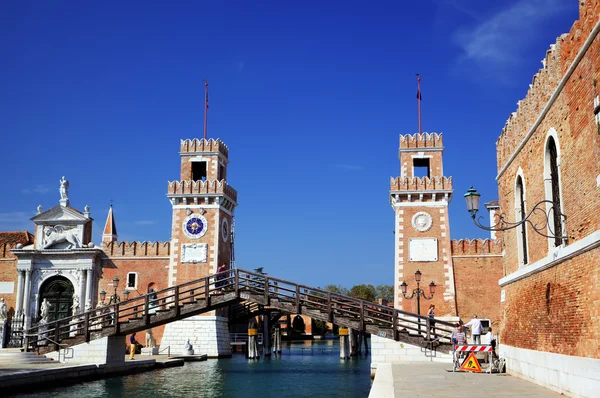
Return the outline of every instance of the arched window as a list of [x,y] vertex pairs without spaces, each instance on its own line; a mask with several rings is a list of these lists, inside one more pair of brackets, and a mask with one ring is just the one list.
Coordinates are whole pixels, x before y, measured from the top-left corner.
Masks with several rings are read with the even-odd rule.
[[563,221],[561,216],[562,212],[560,180],[560,170],[559,153],[554,136],[550,135],[547,140],[545,155],[545,170],[544,175],[546,190],[546,199],[552,202],[552,209],[549,205],[548,221],[549,235],[555,236],[551,240],[550,247],[557,247],[563,245],[563,229],[564,231]]
[[[525,200],[525,192],[522,175],[518,175],[516,180],[515,189],[515,208],[516,220],[520,221],[524,219],[526,215]],[[527,235],[526,225],[523,224],[516,228],[517,235],[518,253],[519,264],[524,265],[528,264]]]

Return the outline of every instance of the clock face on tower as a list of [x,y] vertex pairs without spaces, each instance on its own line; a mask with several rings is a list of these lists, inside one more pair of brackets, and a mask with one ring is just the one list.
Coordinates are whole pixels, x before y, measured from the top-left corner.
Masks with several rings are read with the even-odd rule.
[[199,214],[193,213],[186,217],[182,224],[182,228],[185,235],[191,238],[199,238],[206,234],[208,226],[207,221],[205,217]]

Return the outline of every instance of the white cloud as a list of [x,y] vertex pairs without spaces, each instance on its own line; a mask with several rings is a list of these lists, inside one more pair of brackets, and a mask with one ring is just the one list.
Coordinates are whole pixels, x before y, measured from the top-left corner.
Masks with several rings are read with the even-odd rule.
[[32,194],[36,193],[41,194],[47,193],[51,190],[48,186],[41,184],[31,188],[25,188],[20,191],[24,194]]
[[156,223],[154,220],[137,220],[139,221],[135,221],[134,224],[139,225],[152,225]]
[[0,213],[0,231],[22,231],[31,229],[33,225],[29,218],[34,214],[30,214],[23,212],[18,211],[14,212]]
[[334,167],[336,168],[345,170],[350,171],[356,171],[364,169],[362,168],[364,167],[359,165],[341,164],[335,164]]
[[[463,52],[461,61],[469,60],[478,63],[494,64],[496,66],[508,66],[518,63],[528,46],[538,37],[536,33],[541,24],[556,16],[571,4],[562,0],[518,0],[508,7],[486,17],[478,18],[475,24],[468,27],[461,28],[454,34],[454,39]],[[459,8],[455,2],[455,8]]]

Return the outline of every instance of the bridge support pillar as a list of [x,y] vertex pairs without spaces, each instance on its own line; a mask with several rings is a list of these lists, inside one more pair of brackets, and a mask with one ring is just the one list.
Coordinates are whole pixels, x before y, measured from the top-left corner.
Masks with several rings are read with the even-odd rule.
[[354,329],[348,328],[349,333],[348,333],[350,349],[350,356],[355,357],[353,356],[357,356],[360,352],[360,347],[357,336],[358,332]]
[[256,328],[256,324],[253,320],[249,322],[248,331],[248,359],[258,359],[259,355],[257,341],[258,329]]
[[263,354],[265,357],[269,356],[270,358],[271,354],[271,341],[270,336],[271,338],[270,329],[270,318],[268,314],[267,314],[263,316]]
[[282,350],[281,349],[281,330],[279,327],[275,327],[274,331],[273,342],[273,352],[276,354],[281,354]]
[[340,348],[340,359],[346,359],[350,358],[349,336],[349,329],[347,328],[339,328]]

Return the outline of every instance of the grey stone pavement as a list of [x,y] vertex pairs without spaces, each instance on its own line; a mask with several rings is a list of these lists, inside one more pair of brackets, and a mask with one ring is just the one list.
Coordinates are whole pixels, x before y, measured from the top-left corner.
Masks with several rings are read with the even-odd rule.
[[394,397],[481,397],[485,398],[494,397],[558,397],[565,396],[551,390],[507,374],[466,373],[462,372],[458,373],[448,372],[447,369],[451,369],[451,364],[427,362],[428,363],[392,363],[392,370]]

